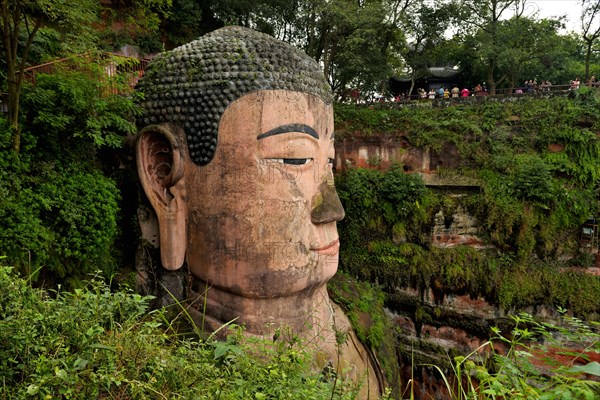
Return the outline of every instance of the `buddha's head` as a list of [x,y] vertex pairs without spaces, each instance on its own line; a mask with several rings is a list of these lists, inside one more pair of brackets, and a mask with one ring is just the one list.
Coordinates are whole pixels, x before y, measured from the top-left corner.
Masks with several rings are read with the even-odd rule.
[[316,62],[300,51],[267,35],[239,27],[226,27],[157,57],[152,61],[138,87],[146,99],[141,103],[146,113],[137,120],[140,133],[136,150],[139,176],[145,192],[157,215],[162,266],[169,270],[179,269],[186,263],[194,279],[194,291],[206,293],[207,314],[217,322],[226,322],[236,317],[251,330],[265,322],[279,322],[297,325],[326,294],[325,285],[337,270],[339,245],[336,224],[345,215],[333,184],[332,163],[334,157],[332,96],[329,87]]

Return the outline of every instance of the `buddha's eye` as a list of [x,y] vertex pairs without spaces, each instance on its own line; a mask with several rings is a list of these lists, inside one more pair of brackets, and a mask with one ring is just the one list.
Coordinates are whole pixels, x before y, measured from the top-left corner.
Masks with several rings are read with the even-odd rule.
[[327,161],[329,164],[333,164],[334,162],[334,158],[328,158],[328,161]]
[[293,165],[305,165],[313,161],[313,158],[270,158],[269,161],[278,163],[282,164]]

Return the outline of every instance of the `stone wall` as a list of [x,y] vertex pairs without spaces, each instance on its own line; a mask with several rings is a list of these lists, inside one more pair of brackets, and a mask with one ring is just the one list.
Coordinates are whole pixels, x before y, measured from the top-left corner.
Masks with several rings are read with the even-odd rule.
[[[408,288],[396,288],[393,294],[388,293],[386,304],[388,315],[398,331],[398,360],[401,365],[399,381],[405,384],[412,379],[415,398],[426,398],[445,399],[449,397],[442,379],[432,368],[424,367],[423,363],[440,366],[450,376],[452,370],[451,363],[454,356],[468,354],[474,351],[484,354],[489,350],[484,344],[490,336],[492,326],[510,331],[510,319],[503,310],[482,298],[473,298],[465,294],[437,293],[434,287],[423,292]],[[352,167],[358,167],[385,170],[395,163],[400,163],[406,173],[419,173],[430,189],[442,191],[448,196],[459,199],[479,190],[477,180],[452,175],[451,170],[460,166],[457,148],[451,144],[444,145],[440,151],[411,147],[405,137],[387,135],[371,136],[349,135],[336,142],[336,170],[340,171]],[[480,230],[477,219],[459,206],[446,215],[440,210],[435,216],[431,236],[431,245],[442,248],[464,245],[483,250],[488,248],[480,234]],[[549,322],[558,323],[561,317],[557,311],[545,306],[537,306],[524,310]],[[588,269],[590,274],[600,273],[600,257],[596,250],[597,266]],[[407,387],[398,387],[395,389],[403,391]]]
[[411,147],[405,137],[388,135],[379,135],[375,136],[366,136],[358,138],[347,136],[340,140],[336,140],[336,155],[335,166],[337,171],[349,167],[386,169],[395,163],[400,163],[406,172],[417,172],[426,174],[435,173],[440,167],[447,168],[455,168],[459,166],[456,146],[449,144],[444,145],[440,152],[433,152],[426,148],[419,148]]

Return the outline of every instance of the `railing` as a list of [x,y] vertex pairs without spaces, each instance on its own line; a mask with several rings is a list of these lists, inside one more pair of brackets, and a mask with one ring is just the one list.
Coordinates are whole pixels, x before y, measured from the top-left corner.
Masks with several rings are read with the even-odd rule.
[[[148,64],[149,60],[127,57],[111,53],[105,52],[104,53],[92,54],[87,53],[59,59],[26,68],[23,71],[25,80],[35,85],[38,80],[38,75],[43,74],[51,74],[61,70],[82,71],[101,81],[105,81],[107,85],[101,89],[101,95],[116,94],[124,94],[131,91],[138,81],[143,75]],[[8,111],[8,93],[0,93],[0,113],[6,114]],[[95,68],[90,66],[90,61],[101,67]],[[122,84],[116,84],[116,79],[111,78],[117,78]],[[123,81],[126,85],[122,85]]]
[[[103,70],[98,78],[102,79],[102,75],[110,78],[119,76],[125,78],[127,83],[130,88],[134,87],[143,75],[149,61],[144,59],[140,60],[138,59],[105,52],[98,54],[83,54],[65,58],[54,60],[50,62],[26,68],[23,71],[26,80],[36,85],[38,74],[51,74],[61,69],[85,71],[93,75],[98,75],[98,71],[94,71],[89,65],[90,62],[95,62],[102,66]],[[119,91],[113,87],[108,91],[114,93]]]
[[[367,101],[358,99],[347,99],[345,103],[352,103],[366,105],[384,104],[389,105],[399,104],[422,103],[447,100],[452,101],[472,101],[474,97],[478,100],[483,100],[487,97],[491,98],[522,97],[538,97],[546,95],[559,95],[564,94],[576,89],[576,88],[569,84],[567,85],[558,85],[540,86],[526,90],[525,88],[501,89],[495,89],[495,95],[483,90],[477,92],[469,91],[468,95],[464,96],[460,93],[455,98],[451,94],[447,97],[441,96],[437,93],[431,95],[427,93],[423,94],[401,95],[391,99],[372,99]],[[596,82],[588,85],[580,84],[578,88],[586,86],[600,89],[600,83]]]
[[[107,52],[94,55],[90,54],[76,55],[29,67],[24,69],[25,79],[35,85],[39,74],[52,74],[59,69],[86,70],[91,74],[97,74],[97,71],[93,71],[85,63],[92,61],[99,62],[103,67],[103,71],[98,78],[109,77],[121,77],[125,79],[128,87],[133,88],[144,74],[149,60],[127,57]],[[483,100],[483,97],[499,98],[506,97],[520,97],[564,94],[576,88],[571,85],[540,85],[533,88],[496,89],[493,95],[487,91],[469,92],[468,96],[463,96],[459,93],[458,98],[451,95],[449,97],[441,96],[437,93],[435,95],[423,94],[402,95],[392,99],[371,99],[367,100],[355,98],[349,98],[345,102],[366,105],[385,104],[390,106],[423,102],[449,100],[459,102],[475,97],[479,100]],[[0,112],[7,113],[7,93],[0,93]],[[105,90],[103,94],[115,93],[122,93],[124,89],[113,86]],[[600,82],[578,85],[600,88]]]

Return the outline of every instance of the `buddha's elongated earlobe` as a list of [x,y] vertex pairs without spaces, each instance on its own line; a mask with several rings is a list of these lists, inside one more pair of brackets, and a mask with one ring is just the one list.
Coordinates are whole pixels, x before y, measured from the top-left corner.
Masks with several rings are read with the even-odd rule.
[[177,270],[184,264],[187,245],[187,214],[185,181],[182,148],[177,138],[168,126],[158,125],[152,125],[146,127],[140,132],[136,148],[138,173],[144,190],[157,215],[159,227],[159,235],[161,259],[164,268],[168,270]]

